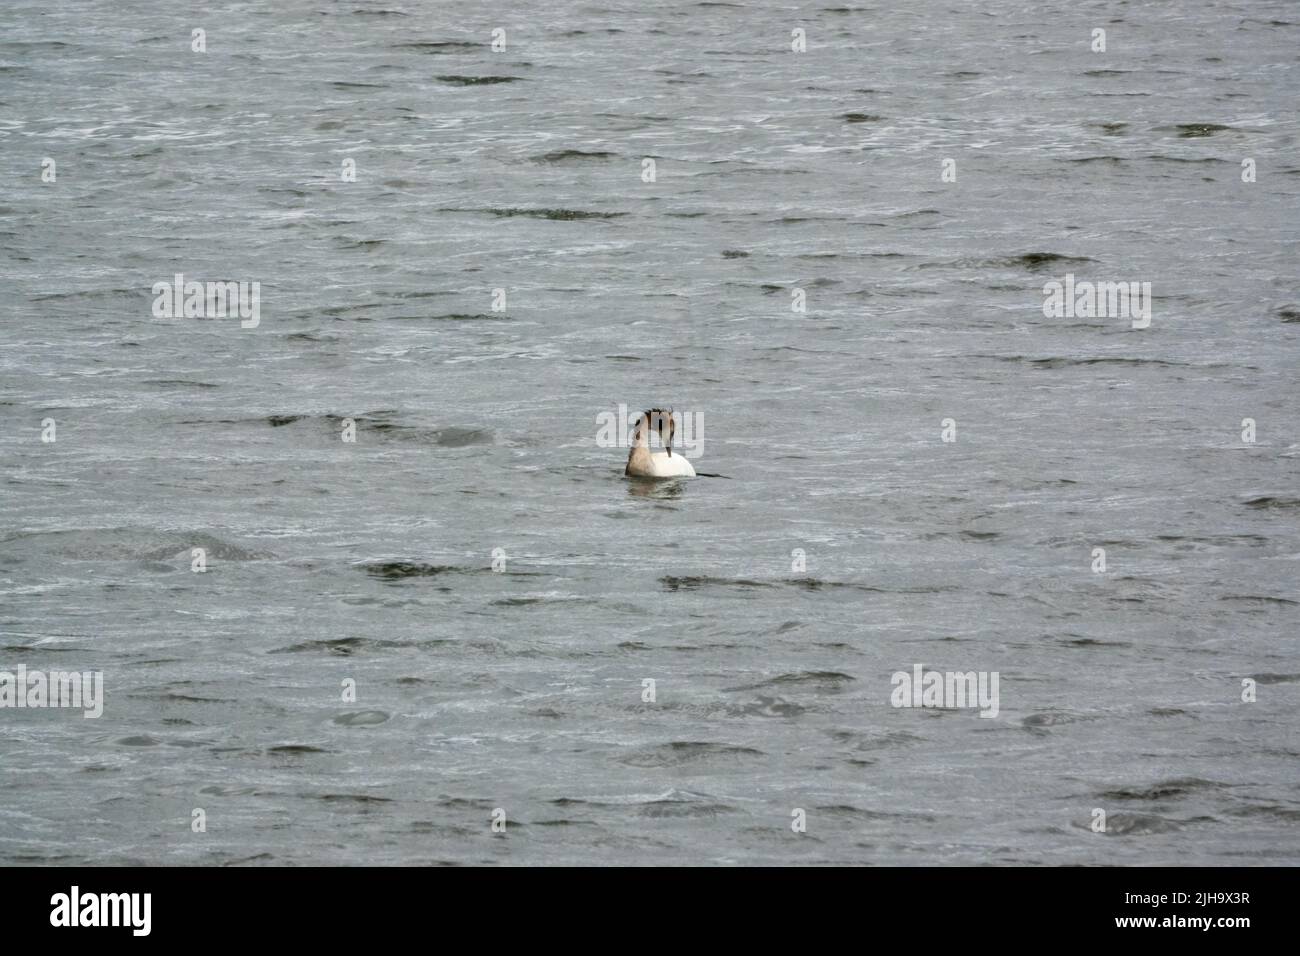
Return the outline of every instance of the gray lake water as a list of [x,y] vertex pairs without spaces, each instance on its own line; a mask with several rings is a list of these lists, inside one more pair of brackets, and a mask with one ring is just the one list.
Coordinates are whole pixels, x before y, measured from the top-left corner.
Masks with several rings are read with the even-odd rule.
[[[0,709],[0,858],[8,863],[519,864],[1247,864],[1300,862],[1300,574],[1300,273],[1297,256],[1300,9],[1293,3],[640,2],[472,3],[360,0],[221,5],[198,17],[164,2],[6,3],[0,9],[0,669],[103,671],[104,716],[65,709]],[[727,477],[646,485],[623,478],[624,450],[597,443],[598,415],[671,404],[704,425],[695,467]],[[914,668],[999,673],[999,711],[891,707],[891,674]],[[153,285],[185,278],[260,282],[259,325],[228,318],[155,318]],[[1066,279],[1152,283],[1150,328],[1121,317],[1045,317],[1043,284]]]

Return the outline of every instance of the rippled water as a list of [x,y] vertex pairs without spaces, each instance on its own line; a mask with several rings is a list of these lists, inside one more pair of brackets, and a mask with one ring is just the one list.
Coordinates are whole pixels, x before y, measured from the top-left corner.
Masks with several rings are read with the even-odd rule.
[[[0,710],[0,859],[30,863],[1300,863],[1297,765],[1300,278],[1296,265],[1300,14],[1293,3],[556,3],[544,5],[349,0],[231,6],[197,17],[160,2],[12,3],[0,8],[0,236],[4,308],[0,329],[0,668],[102,670],[107,690],[102,719],[62,710]],[[647,487],[622,478],[622,451],[597,445],[597,415],[620,404],[688,409],[705,423],[698,469],[728,476]],[[890,707],[891,674],[916,665],[1000,673],[1000,714]],[[153,317],[151,286],[174,276],[261,283],[260,321]],[[1042,286],[1065,277],[1153,284],[1151,328],[1117,318],[1044,318]]]

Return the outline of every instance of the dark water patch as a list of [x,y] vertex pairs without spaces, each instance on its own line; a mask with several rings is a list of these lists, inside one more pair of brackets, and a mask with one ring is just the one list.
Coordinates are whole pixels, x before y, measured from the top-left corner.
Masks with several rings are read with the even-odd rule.
[[1148,714],[1155,717],[1175,717],[1188,716],[1188,712],[1178,708],[1162,708],[1159,707],[1148,710]]
[[627,212],[604,212],[554,208],[493,207],[471,208],[441,207],[438,212],[462,212],[488,214],[504,218],[515,217],[525,217],[561,221],[606,220],[628,216]]
[[1069,255],[1051,252],[1041,252],[1036,251],[989,261],[985,265],[992,267],[1024,268],[1032,271],[1039,271],[1062,264],[1088,263],[1097,261],[1089,257]]
[[735,808],[721,803],[698,800],[693,801],[671,800],[662,800],[641,806],[637,811],[640,816],[656,819],[701,818],[712,818],[738,812]]
[[[911,258],[911,256],[902,253],[894,252],[860,253],[821,252],[796,255],[795,258],[802,260],[856,259],[878,259]],[[1015,288],[1019,291],[1019,287]]]
[[445,808],[459,810],[487,811],[494,808],[495,804],[489,800],[461,797],[455,797],[443,794],[438,798],[438,805]]
[[421,289],[416,290],[397,292],[391,293],[391,298],[403,300],[412,299],[418,299],[440,297],[458,294],[450,290],[435,290]]
[[161,388],[172,389],[190,388],[207,389],[221,388],[220,384],[180,379],[152,379],[150,380],[143,380],[141,384],[150,385]]
[[379,302],[354,302],[341,306],[327,306],[321,310],[321,315],[328,315],[332,320],[344,316],[364,316],[365,312],[385,307],[387,303]]
[[723,250],[721,254],[723,258],[728,259],[748,258],[751,254],[749,252],[741,250],[729,249],[727,250]]
[[796,717],[805,712],[807,708],[802,705],[788,701],[778,697],[770,697],[759,695],[755,701],[742,705],[727,708],[729,714],[740,717],[750,717],[789,718]]
[[1258,684],[1269,685],[1300,682],[1300,674],[1286,674],[1264,673],[1255,675],[1253,678]]
[[431,430],[430,437],[437,446],[447,448],[459,448],[478,445],[491,445],[494,440],[494,434],[491,430],[478,428],[450,426]]
[[733,587],[746,589],[767,588],[775,587],[773,583],[747,579],[719,577],[706,575],[684,576],[675,576],[669,575],[660,577],[659,581],[667,591],[694,590],[709,587]]
[[1190,157],[1172,156],[1161,154],[1149,154],[1145,158],[1153,160],[1190,164],[1203,163],[1223,163],[1232,161],[1211,157]]
[[401,642],[361,637],[347,637],[327,639],[313,639],[299,642],[267,652],[272,654],[295,653],[324,651],[337,656],[350,656],[360,651],[370,649],[400,648],[410,646]]
[[377,84],[346,81],[333,81],[330,85],[336,89],[345,90],[378,90],[389,89],[388,84]]
[[226,797],[254,796],[262,795],[255,786],[239,786],[224,784],[211,784],[201,788],[198,792],[203,795]]
[[930,208],[921,208],[923,209],[914,210],[896,215],[890,218],[901,221],[907,221],[913,219],[927,216],[942,215],[941,210]]
[[473,76],[459,75],[439,75],[434,78],[440,82],[451,85],[462,86],[493,85],[522,81],[522,77],[503,75]]
[[1158,800],[1180,798],[1198,792],[1223,789],[1229,785],[1197,778],[1179,778],[1143,786],[1120,787],[1102,791],[1098,796],[1103,799],[1118,800]]
[[1237,807],[1227,811],[1229,815],[1240,817],[1261,817],[1274,819],[1292,824],[1300,823],[1300,808],[1283,806],[1275,804],[1260,804],[1242,807]]
[[491,602],[491,606],[514,607],[523,607],[536,605],[581,604],[597,604],[602,603],[594,599],[576,596],[547,597],[543,596],[524,596],[498,599]]
[[[1096,365],[1147,366],[1183,367],[1188,368],[1193,367],[1188,363],[1159,359],[1152,359],[1128,357],[1099,357],[1075,358],[1058,356],[1034,358],[1022,355],[974,355],[975,358],[983,358],[1006,362],[1022,363],[1038,369],[1053,369],[1067,367],[1084,367]],[[1200,367],[1219,367],[1215,364]]]
[[850,746],[857,751],[871,751],[911,745],[923,742],[925,738],[909,732],[898,731],[881,734],[865,734],[857,730],[847,730],[839,729],[827,731],[827,735],[839,743]]
[[688,741],[675,741],[667,744],[638,748],[618,761],[632,767],[657,768],[679,766],[703,760],[714,761],[733,761],[763,756],[763,752],[750,747],[710,742]]
[[826,589],[846,588],[865,591],[874,591],[879,590],[869,586],[845,582],[833,581],[812,577],[791,578],[787,581],[779,582],[808,591],[820,591]]
[[527,715],[545,719],[560,719],[567,715],[554,708],[546,707],[526,711]]
[[933,815],[914,811],[884,811],[858,807],[846,804],[833,804],[815,807],[816,813],[874,821],[911,821],[921,823],[934,823],[939,819]]
[[359,804],[388,803],[393,802],[391,798],[365,794],[327,793],[318,795],[312,794],[304,795],[312,798],[331,803],[354,803]]
[[1181,542],[1185,546],[1179,550],[1191,550],[1193,545],[1204,545],[1218,547],[1226,547],[1238,545],[1261,546],[1268,544],[1270,540],[1267,536],[1250,534],[1241,534],[1237,535],[1199,536],[1167,535],[1156,535],[1155,540],[1166,542]]
[[[430,427],[399,424],[390,420],[397,412],[393,410],[380,410],[361,415],[349,416],[355,425],[367,433],[390,440],[419,442],[446,448],[458,448],[476,445],[491,445],[494,441],[494,434],[490,429],[454,426]],[[342,416],[330,414],[323,417],[336,430],[342,427],[346,419]]]
[[405,49],[434,55],[451,54],[459,52],[484,48],[489,45],[479,42],[457,41],[411,41],[390,45],[395,49]]
[[1117,164],[1121,164],[1127,161],[1125,158],[1109,155],[1084,157],[1064,160],[1066,162],[1076,164],[1087,164],[1103,162]]
[[330,753],[330,751],[310,745],[290,744],[274,746],[266,750],[266,754],[303,756],[315,754],[321,754]]
[[385,318],[391,321],[422,321],[445,322],[477,322],[490,321],[494,322],[511,321],[511,317],[504,313],[446,313],[440,314],[413,316],[389,316]]
[[1300,508],[1300,498],[1294,498],[1267,496],[1261,496],[1245,501],[1245,506],[1257,510],[1287,510]]
[[531,157],[534,162],[557,164],[591,161],[602,161],[617,158],[619,154],[609,151],[598,150],[586,151],[578,149],[566,149],[550,152]]
[[1064,712],[1042,712],[1029,715],[1021,720],[1021,725],[1024,729],[1038,733],[1046,733],[1050,728],[1076,722],[1087,718]]
[[561,819],[556,819],[552,820],[540,820],[532,821],[529,825],[533,826],[550,827],[591,827],[598,828],[600,825],[592,821],[588,821]]
[[1065,639],[1059,642],[1065,646],[1078,647],[1111,647],[1124,648],[1132,646],[1129,642],[1111,641],[1105,641],[1091,638],[1081,637],[1082,638]]
[[1100,130],[1104,135],[1111,136],[1119,136],[1124,135],[1129,125],[1127,122],[1119,121],[1114,122],[1106,122],[1095,124],[1095,127]]
[[[683,72],[666,68],[654,69],[654,73],[678,78],[669,82],[686,82],[691,79],[708,78],[714,78],[716,75],[700,70],[695,70],[688,73]],[[714,160],[709,163],[711,164],[728,161]]]
[[511,321],[511,316],[503,313],[450,313],[434,315],[428,317],[433,321],[467,322],[472,321]]
[[47,302],[107,299],[122,296],[144,296],[146,291],[138,288],[116,288],[112,289],[101,289],[81,290],[43,294],[29,297],[31,302]]
[[331,720],[336,725],[348,727],[364,727],[375,726],[388,722],[391,718],[390,713],[380,710],[365,710],[340,714]]
[[1300,322],[1300,307],[1291,306],[1278,308],[1275,313],[1280,320],[1285,323],[1296,323]]
[[820,692],[838,692],[844,690],[847,684],[857,679],[845,673],[834,671],[799,671],[784,674],[753,684],[727,688],[726,691],[749,691],[767,688],[806,688]]
[[53,52],[66,50],[78,45],[56,40],[37,40],[29,41],[5,40],[0,42],[0,51],[12,51],[21,53],[32,52]]
[[1211,136],[1216,133],[1232,129],[1232,127],[1213,123],[1189,123],[1159,128],[1160,131],[1177,132],[1180,138],[1199,138]]
[[217,538],[204,532],[169,532],[165,537],[173,539],[166,544],[141,551],[134,555],[141,561],[164,561],[181,556],[188,562],[193,548],[203,548],[208,562],[217,561],[221,562],[267,560],[277,557],[273,552],[245,548]]
[[840,116],[845,122],[853,124],[882,121],[884,117],[879,115],[856,112],[848,112]]
[[395,560],[358,563],[351,566],[365,571],[372,576],[388,581],[399,581],[413,578],[434,577],[452,573],[470,574],[489,573],[505,578],[518,578],[547,577],[547,571],[512,570],[497,572],[486,566],[482,567],[441,565],[409,560]]
[[1143,835],[1172,832],[1182,829],[1184,824],[1180,821],[1151,814],[1117,812],[1108,815],[1106,819],[1106,827],[1102,834],[1108,836]]
[[272,415],[268,416],[263,420],[272,427],[282,427],[304,419],[308,416],[305,415],[295,414],[289,414],[285,415]]
[[910,594],[927,594],[953,590],[951,586],[883,587],[853,582],[847,582],[808,577],[762,581],[744,578],[734,578],[706,575],[670,576],[662,576],[659,580],[668,591],[693,590],[709,587],[734,587],[748,589],[761,588],[792,587],[811,592],[840,589],[871,593]]
[[468,570],[459,566],[437,565],[419,562],[393,561],[362,565],[368,574],[387,580],[400,580],[413,577],[428,577]]
[[1219,598],[1220,601],[1229,602],[1244,602],[1270,604],[1277,604],[1291,606],[1300,605],[1300,602],[1285,598],[1266,595],[1226,595]]
[[237,703],[235,699],[223,698],[213,698],[194,695],[168,689],[160,691],[146,691],[134,692],[128,695],[131,699],[146,699],[167,702],[190,703]]

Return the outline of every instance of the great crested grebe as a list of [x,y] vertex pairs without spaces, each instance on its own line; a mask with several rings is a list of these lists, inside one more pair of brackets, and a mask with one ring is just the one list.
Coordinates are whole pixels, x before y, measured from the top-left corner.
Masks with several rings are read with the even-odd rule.
[[[626,476],[651,478],[696,477],[696,472],[691,463],[679,454],[674,455],[671,447],[676,428],[676,421],[672,412],[656,408],[645,411],[638,419],[625,471]],[[652,453],[649,448],[648,436],[651,428],[656,428],[666,451]],[[663,433],[666,425],[668,432],[666,440]]]

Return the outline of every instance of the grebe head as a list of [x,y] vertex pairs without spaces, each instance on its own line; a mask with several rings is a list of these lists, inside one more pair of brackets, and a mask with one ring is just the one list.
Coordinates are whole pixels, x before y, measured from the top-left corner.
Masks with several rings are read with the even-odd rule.
[[645,437],[648,437],[649,429],[654,429],[658,433],[661,445],[666,449],[668,456],[672,456],[671,446],[674,438],[676,425],[674,412],[670,409],[654,408],[644,411],[638,426],[645,429]]
[[653,429],[657,431],[659,435],[661,444],[664,442],[663,433],[666,413],[661,409],[655,407],[644,412],[642,417],[641,426],[645,429],[644,433],[644,437],[648,439],[649,430]]

